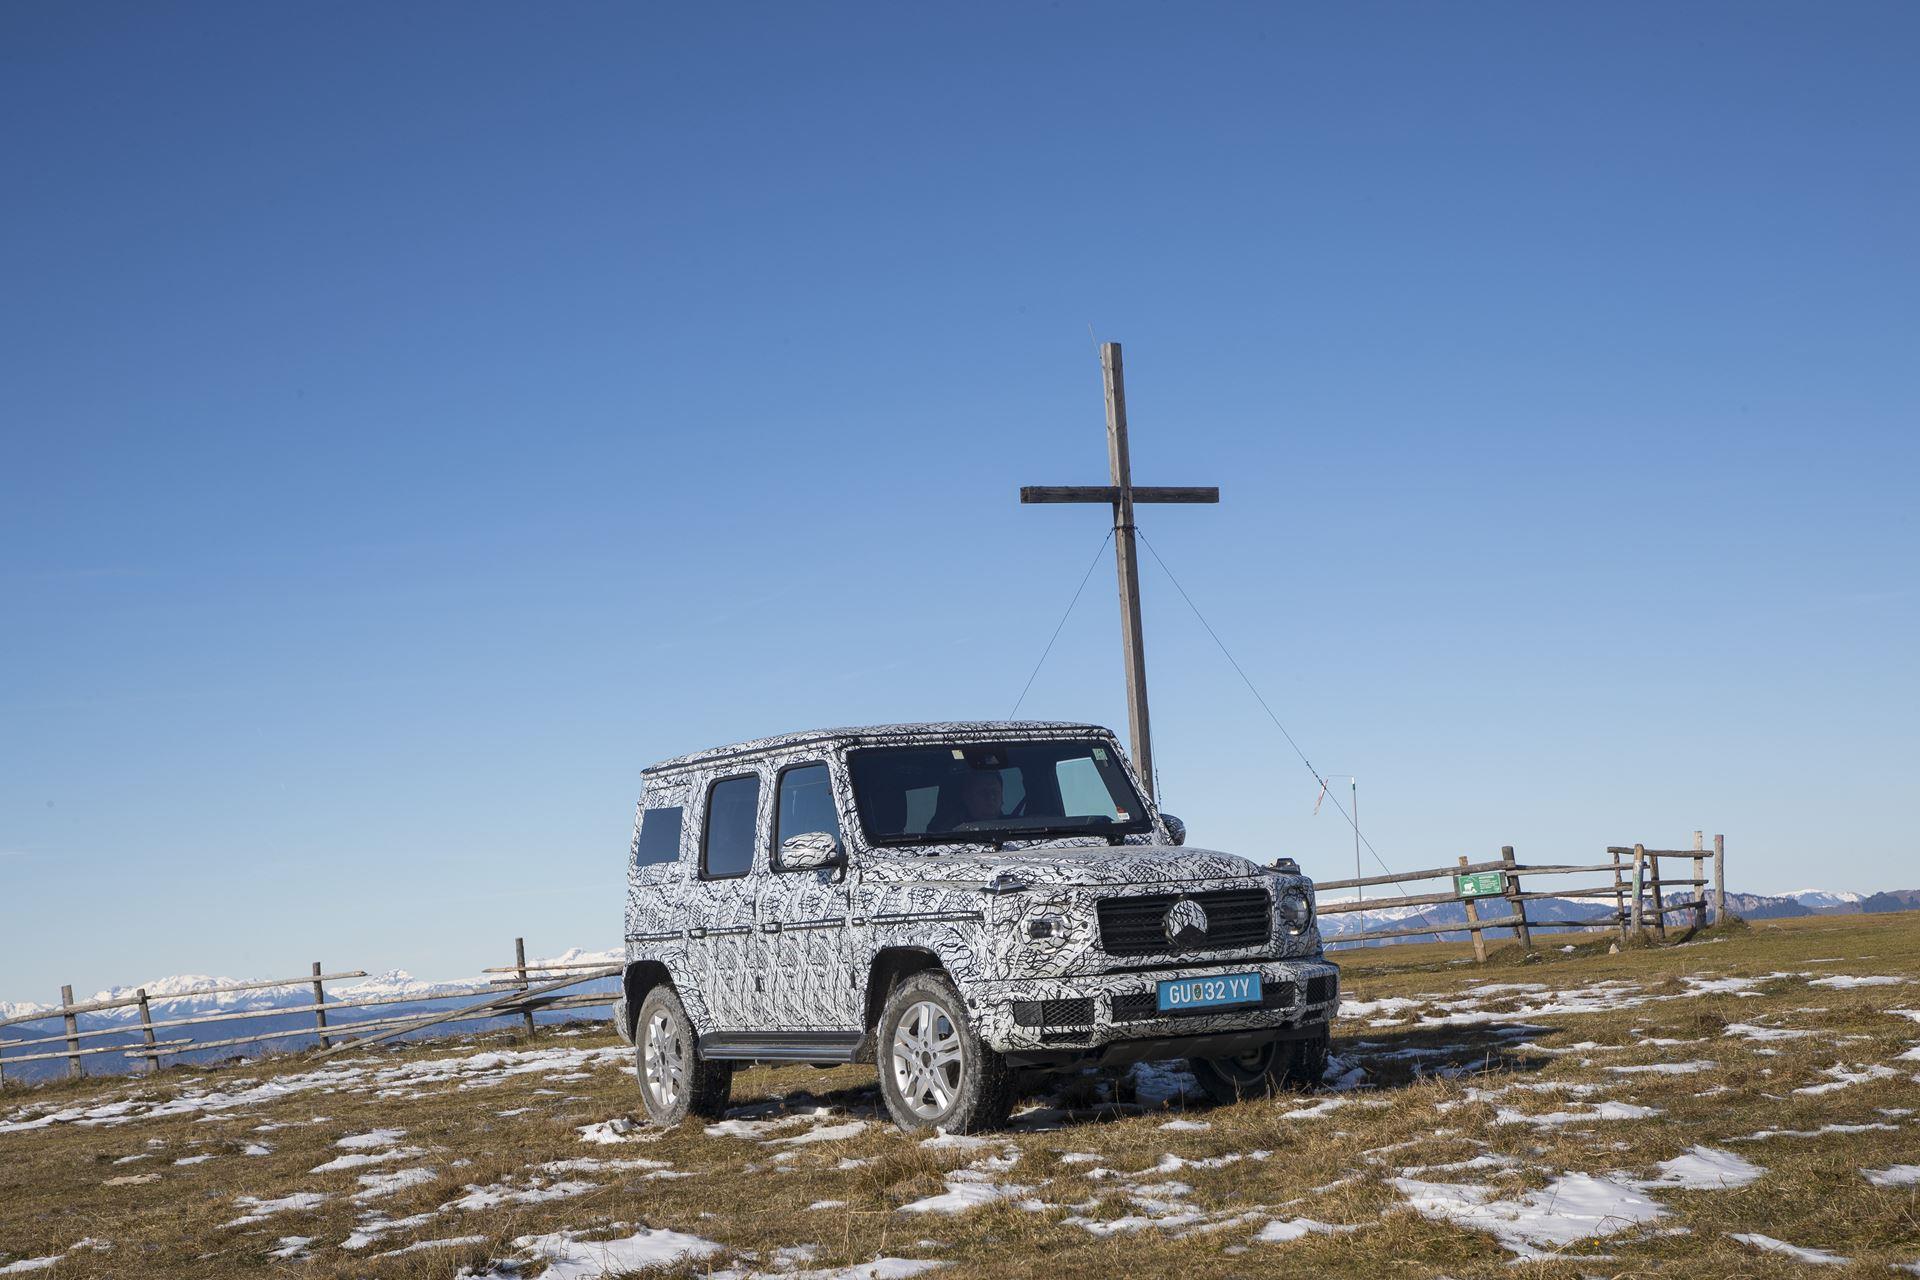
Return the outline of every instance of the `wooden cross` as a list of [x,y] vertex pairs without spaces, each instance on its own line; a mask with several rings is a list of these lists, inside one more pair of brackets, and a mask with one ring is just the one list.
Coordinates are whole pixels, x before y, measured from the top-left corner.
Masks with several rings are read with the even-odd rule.
[[1135,486],[1131,480],[1121,349],[1119,343],[1102,343],[1100,349],[1105,395],[1108,452],[1112,484],[1107,486],[1025,486],[1020,491],[1021,503],[1110,503],[1112,508],[1121,613],[1123,650],[1133,761],[1151,794],[1158,792],[1152,758],[1135,539],[1134,505],[1141,503],[1218,503],[1218,487]]

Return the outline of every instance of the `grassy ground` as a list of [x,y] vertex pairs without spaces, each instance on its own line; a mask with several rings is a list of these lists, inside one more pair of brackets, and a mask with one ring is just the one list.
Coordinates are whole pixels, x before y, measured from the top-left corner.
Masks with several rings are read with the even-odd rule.
[[[61,1255],[35,1277],[251,1275],[452,1277],[518,1260],[534,1276],[541,1248],[520,1238],[630,1239],[646,1228],[684,1233],[718,1247],[653,1275],[833,1268],[885,1258],[945,1260],[944,1275],[1086,1277],[1271,1274],[1275,1269],[1336,1276],[1789,1275],[1806,1271],[1793,1257],[1732,1238],[1751,1233],[1853,1260],[1822,1271],[1881,1275],[1920,1260],[1920,1187],[1872,1185],[1862,1171],[1920,1163],[1920,1019],[1889,1011],[1920,1008],[1920,914],[1778,921],[1706,935],[1684,945],[1607,954],[1605,941],[1473,966],[1454,945],[1343,953],[1348,1006],[1334,1048],[1349,1069],[1345,1090],[1216,1108],[1163,1095],[1168,1080],[1082,1081],[987,1144],[918,1144],[879,1120],[869,1071],[760,1068],[735,1078],[736,1134],[616,1132],[603,1124],[636,1115],[635,1086],[618,1042],[600,1031],[516,1041],[446,1041],[317,1062],[308,1057],[10,1091],[0,1103],[0,1267]],[[1563,1221],[1580,1188],[1620,1189],[1663,1215],[1524,1262],[1491,1231],[1415,1212],[1411,1179],[1470,1191],[1522,1215]],[[1630,1187],[1697,1144],[1734,1155],[1765,1172],[1733,1188]],[[313,1197],[239,1226],[250,1197],[268,1201],[312,1192]],[[990,1201],[957,1214],[902,1210],[933,1196]],[[1827,975],[1903,978],[1899,985],[1818,984]],[[379,1129],[405,1131],[352,1148],[339,1141]],[[380,1258],[412,1242],[479,1238]],[[410,1170],[392,1191],[360,1180]],[[315,1173],[344,1155],[381,1159]],[[23,1130],[18,1125],[64,1111],[69,1119]],[[341,1246],[388,1223],[361,1249]]]

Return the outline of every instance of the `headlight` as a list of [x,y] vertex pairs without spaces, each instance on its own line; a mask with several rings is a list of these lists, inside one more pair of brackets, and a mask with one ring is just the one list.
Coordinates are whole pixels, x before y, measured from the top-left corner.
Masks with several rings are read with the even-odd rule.
[[1313,923],[1313,906],[1307,895],[1297,889],[1288,889],[1278,898],[1277,909],[1279,915],[1289,932],[1296,935],[1304,933]]

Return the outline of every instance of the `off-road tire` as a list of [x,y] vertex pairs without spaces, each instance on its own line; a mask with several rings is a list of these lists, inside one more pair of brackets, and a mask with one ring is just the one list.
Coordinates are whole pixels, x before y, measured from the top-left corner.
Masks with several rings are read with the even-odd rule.
[[[894,1122],[905,1132],[922,1132],[940,1129],[950,1133],[970,1133],[1004,1126],[1016,1097],[1015,1074],[1003,1057],[982,1042],[953,983],[943,972],[928,970],[904,977],[889,994],[877,1028],[875,1050],[883,1099]],[[897,1042],[902,1037],[902,1024],[911,1017],[928,1025],[918,1028],[910,1023],[904,1040],[959,1048],[958,1063],[918,1064],[928,1071],[940,1071],[938,1090],[947,1094],[944,1106],[931,1086],[917,1088],[913,1076],[906,1080]]]
[[[634,1028],[635,1066],[646,1121],[658,1127],[674,1127],[690,1116],[716,1120],[724,1114],[731,1088],[733,1063],[707,1060],[698,1055],[698,1035],[673,988],[663,985],[654,987],[643,1000]],[[656,1088],[649,1076],[649,1056],[657,1029],[669,1033],[661,1037],[665,1057],[681,1064],[675,1087],[669,1091]]]
[[1210,1099],[1217,1104],[1224,1105],[1251,1098],[1263,1098],[1284,1091],[1309,1089],[1319,1086],[1325,1073],[1329,1044],[1327,1033],[1307,1039],[1272,1039],[1254,1053],[1237,1058],[1189,1059],[1188,1067]]

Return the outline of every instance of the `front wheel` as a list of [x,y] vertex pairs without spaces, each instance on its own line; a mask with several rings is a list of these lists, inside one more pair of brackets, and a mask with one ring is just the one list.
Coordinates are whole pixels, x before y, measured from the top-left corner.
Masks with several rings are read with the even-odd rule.
[[717,1120],[724,1112],[731,1087],[732,1063],[707,1061],[698,1054],[696,1033],[675,991],[664,985],[653,988],[642,1003],[634,1034],[636,1068],[643,1104],[648,1120],[659,1127],[673,1127],[690,1115]]
[[1247,1098],[1265,1097],[1290,1089],[1306,1089],[1318,1086],[1325,1071],[1329,1045],[1327,1033],[1304,1039],[1273,1039],[1247,1053],[1232,1058],[1189,1059],[1189,1068],[1211,1100],[1224,1106]]
[[1014,1101],[1014,1076],[1003,1057],[987,1047],[973,1028],[958,994],[946,974],[929,970],[904,978],[890,993],[878,1027],[878,1061],[881,1090],[888,1112],[901,1129],[912,1132],[940,1129],[953,1133],[967,1133],[1003,1125]]

